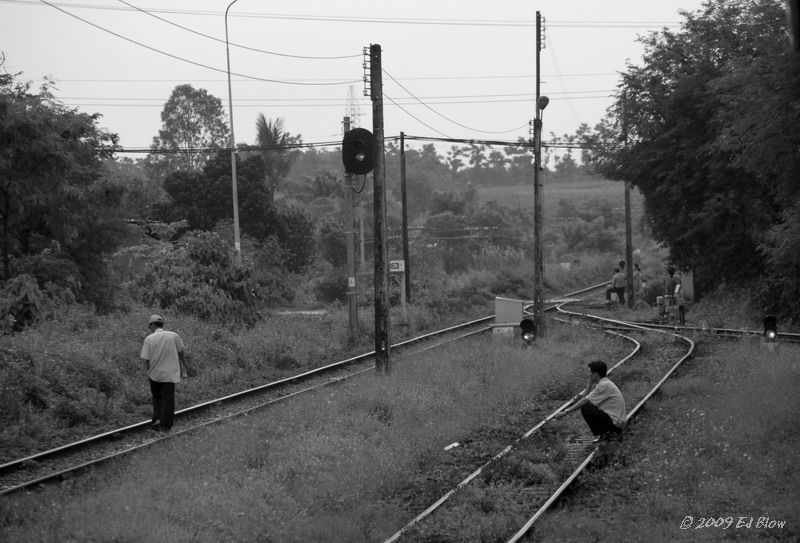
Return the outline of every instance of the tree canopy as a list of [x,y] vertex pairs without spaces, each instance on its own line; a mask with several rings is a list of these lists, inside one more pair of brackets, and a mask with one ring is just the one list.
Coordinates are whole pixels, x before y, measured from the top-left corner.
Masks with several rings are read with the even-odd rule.
[[18,82],[12,74],[0,72],[0,253],[2,257],[2,277],[4,282],[23,274],[34,277],[40,287],[93,302],[102,309],[110,299],[103,256],[114,249],[124,231],[124,223],[120,220],[118,208],[123,189],[108,182],[103,175],[104,161],[114,154],[118,136],[97,127],[99,115],[80,113],[57,102],[50,93],[51,83],[45,83],[38,93],[31,92],[30,84]]
[[174,171],[198,172],[210,160],[216,149],[226,147],[228,143],[229,133],[221,100],[204,89],[195,89],[191,84],[182,84],[174,88],[161,113],[162,127],[151,145],[152,152],[149,158],[149,164],[152,171],[162,177]]
[[[774,227],[788,233],[784,223],[794,217],[800,185],[800,130],[800,59],[789,48],[783,3],[776,0],[709,0],[698,13],[685,13],[680,31],[663,30],[642,38],[645,48],[642,65],[629,65],[622,76],[610,121],[584,137],[606,145],[598,160],[600,171],[614,178],[628,180],[643,192],[648,220],[655,238],[668,247],[674,264],[693,268],[701,287],[731,282],[790,276],[796,283],[799,269],[772,269],[770,251],[774,249]],[[783,240],[793,245],[798,252],[800,239]]]

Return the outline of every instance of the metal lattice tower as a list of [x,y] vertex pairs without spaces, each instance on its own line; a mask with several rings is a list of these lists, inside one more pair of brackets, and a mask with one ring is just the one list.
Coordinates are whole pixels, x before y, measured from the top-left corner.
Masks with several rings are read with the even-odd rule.
[[354,85],[350,85],[349,87],[346,104],[345,116],[350,117],[351,128],[356,128],[360,126],[360,118],[362,114],[360,109],[360,105],[354,89]]

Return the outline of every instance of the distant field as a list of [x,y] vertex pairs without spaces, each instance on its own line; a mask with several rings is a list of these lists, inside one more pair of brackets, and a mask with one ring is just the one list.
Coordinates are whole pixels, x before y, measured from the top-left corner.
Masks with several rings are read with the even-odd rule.
[[[543,188],[543,205],[554,204],[560,199],[572,199],[578,206],[582,202],[596,198],[600,198],[613,200],[618,199],[620,207],[624,206],[624,185],[620,182],[607,180],[601,177],[589,176],[555,180],[550,176],[545,175],[542,180]],[[533,180],[529,184],[521,185],[491,186],[482,186],[478,188],[480,202],[496,201],[499,205],[507,207],[528,207],[533,208]],[[638,198],[638,192],[633,191]]]

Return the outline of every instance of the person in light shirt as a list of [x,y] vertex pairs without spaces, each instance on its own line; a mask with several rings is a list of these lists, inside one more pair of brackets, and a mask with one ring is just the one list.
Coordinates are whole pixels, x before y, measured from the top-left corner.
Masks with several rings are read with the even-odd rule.
[[141,351],[141,358],[145,361],[152,397],[153,413],[151,423],[154,429],[164,432],[169,432],[173,424],[175,408],[175,384],[187,376],[187,368],[185,360],[185,347],[180,337],[177,333],[165,330],[163,318],[159,315],[151,315],[148,326],[150,333],[145,339]]
[[602,361],[597,360],[589,363],[590,374],[588,385],[581,394],[581,398],[569,407],[556,414],[553,418],[560,418],[571,412],[580,410],[593,435],[597,437],[594,442],[620,438],[627,421],[625,402],[622,394],[617,386],[607,377],[607,365]]

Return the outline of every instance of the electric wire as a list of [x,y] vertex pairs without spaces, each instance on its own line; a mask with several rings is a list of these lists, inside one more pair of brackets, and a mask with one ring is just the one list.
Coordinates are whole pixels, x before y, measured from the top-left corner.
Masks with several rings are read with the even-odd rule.
[[186,31],[214,41],[249,51],[288,58],[316,60],[332,60],[360,58],[362,54],[331,56],[309,56],[281,53],[264,50],[238,44],[221,39],[198,31],[179,24],[159,16],[152,12],[138,7],[124,0],[117,1],[135,10],[150,16],[171,25]]
[[503,134],[515,132],[527,126],[527,122],[520,127],[516,127],[510,130],[494,131],[481,130],[465,125],[446,116],[437,111],[421,100],[384,69],[381,70],[411,97],[420,104],[422,105],[438,116],[456,125],[471,131],[490,134]]
[[[148,45],[115,32],[81,17],[61,8],[46,0],[38,0],[38,1],[82,22],[109,34],[162,55],[167,56],[176,60],[214,71],[228,74],[228,71],[184,58]],[[229,74],[249,79],[259,81],[280,84],[302,86],[314,86],[339,85],[359,83],[362,80],[356,80],[333,82],[327,83],[321,82],[315,83],[307,82],[303,83],[296,81],[289,81],[265,78],[232,72]]]
[[414,115],[393,99],[384,92],[383,96],[409,116],[431,130],[444,137],[449,139],[449,136],[426,123]]
[[[505,27],[531,28],[536,26],[535,20],[471,19],[417,18],[395,17],[371,17],[293,14],[259,13],[245,12],[236,14],[235,17],[261,19],[337,22],[342,23],[364,23],[422,25]],[[566,28],[606,28],[610,29],[627,28],[659,28],[681,26],[679,21],[557,21],[548,21],[548,25]],[[158,8],[150,11],[158,13],[220,17],[221,12],[205,10],[186,10]],[[58,5],[74,8],[119,11],[130,11],[130,9],[106,5],[96,5],[74,2],[62,2]],[[25,5],[35,5],[37,0],[0,0],[0,3],[9,3]]]
[[545,39],[548,45],[548,48],[554,68],[556,72],[558,81],[562,91],[566,98],[568,109],[577,127],[581,125],[577,112],[572,102],[570,94],[567,90],[562,77],[559,63],[553,44],[548,35]]
[[[459,143],[471,145],[481,145],[526,148],[531,148],[535,145],[529,140],[521,139],[516,141],[500,140],[489,140],[423,136],[404,134],[404,140],[452,143]],[[306,142],[290,143],[282,145],[262,146],[250,145],[236,148],[237,152],[248,152],[270,150],[287,150],[322,147],[341,147],[341,141],[324,141],[322,142]],[[185,153],[186,149],[160,148],[151,147],[145,148],[123,148],[119,147],[114,152],[123,153],[137,153],[176,154]],[[602,148],[615,148],[615,145],[607,144],[597,144],[589,145],[581,143],[564,143],[556,141],[542,142],[543,147],[571,149]],[[222,152],[230,152],[230,147],[218,147],[193,148],[191,152],[207,153]],[[400,141],[400,135],[385,137],[384,141]]]

